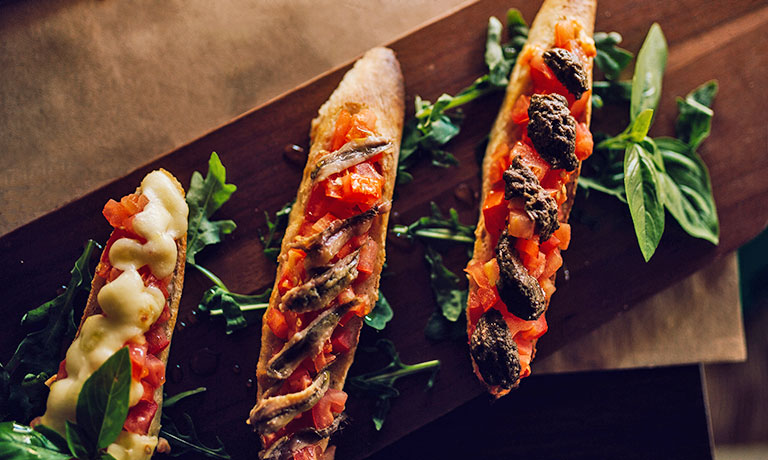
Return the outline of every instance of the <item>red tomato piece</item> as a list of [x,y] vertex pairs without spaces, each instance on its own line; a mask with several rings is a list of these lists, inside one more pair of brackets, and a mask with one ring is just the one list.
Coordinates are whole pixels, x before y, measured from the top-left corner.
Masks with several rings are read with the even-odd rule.
[[529,121],[528,110],[530,103],[530,97],[525,95],[520,95],[513,106],[511,113],[511,119],[514,123],[519,124],[527,124]]
[[522,163],[528,167],[534,174],[540,182],[551,168],[550,164],[540,156],[530,144],[529,140],[526,142],[517,142],[510,153],[510,157],[520,156]]
[[264,318],[273,334],[283,340],[287,340],[289,333],[289,327],[283,314],[275,308],[268,308]]
[[592,89],[590,89],[582,95],[582,97],[574,102],[570,107],[571,115],[577,120],[581,120],[585,113],[587,105],[591,102]]
[[144,334],[148,345],[148,352],[152,355],[157,355],[167,347],[170,343],[164,329],[160,324],[163,324],[159,321],[154,326]]
[[559,239],[553,234],[549,239],[544,242],[540,244],[540,251],[546,254],[548,254],[554,249],[558,247],[561,243]]
[[497,241],[505,226],[508,210],[507,202],[504,198],[504,187],[492,189],[488,194],[482,208],[486,228],[492,237],[492,241]]
[[524,210],[518,209],[512,209],[509,213],[507,229],[509,235],[517,238],[526,239],[530,239],[534,237],[535,223],[527,214]]
[[577,123],[576,129],[575,150],[575,154],[578,159],[583,161],[592,154],[594,144],[591,132],[585,123]]
[[147,344],[139,345],[134,342],[127,342],[126,345],[129,349],[129,353],[132,366],[132,376],[133,380],[139,381],[148,375],[148,371],[145,365],[147,357]]
[[322,457],[322,450],[320,446],[314,445],[308,445],[293,453],[292,460],[320,460]]
[[337,150],[346,143],[346,136],[351,126],[352,120],[351,114],[346,109],[342,109],[338,116],[334,127],[334,131],[331,140],[331,152]]
[[323,396],[312,409],[312,417],[314,424],[317,429],[322,429],[326,428],[332,424],[336,414],[343,412],[347,398],[347,394],[340,390],[329,388]]
[[142,400],[137,404],[130,408],[124,424],[123,429],[129,432],[145,435],[147,433],[152,420],[158,408],[157,402],[152,401]]
[[554,275],[557,271],[562,265],[563,260],[561,255],[559,249],[555,248],[553,251],[546,255],[546,260],[544,269],[541,277],[545,278],[549,278]]
[[66,370],[66,359],[65,359],[60,362],[59,368],[56,375],[57,375],[57,379],[63,379],[67,378],[68,374]]
[[352,327],[347,327],[337,326],[333,332],[331,339],[332,349],[333,353],[342,354],[348,352],[355,346],[357,339],[355,332]]
[[165,380],[165,365],[160,359],[149,353],[146,357],[145,365],[147,369],[147,375],[144,380],[152,385],[156,388],[164,384]]
[[368,109],[361,109],[359,112],[352,116],[351,126],[345,137],[346,141],[350,141],[354,139],[363,139],[374,134],[377,117],[375,113]]
[[537,257],[539,252],[539,245],[536,241],[527,239],[518,238],[515,243],[515,247],[521,255],[526,255],[530,257]]
[[554,236],[557,237],[560,242],[558,246],[560,250],[564,250],[568,249],[569,244],[571,236],[571,228],[570,224],[564,223],[560,223],[559,229],[554,231]]
[[373,239],[369,238],[362,246],[359,255],[359,260],[357,268],[359,273],[357,280],[362,281],[369,278],[373,272],[376,264],[376,260],[378,253],[378,247],[376,243]]

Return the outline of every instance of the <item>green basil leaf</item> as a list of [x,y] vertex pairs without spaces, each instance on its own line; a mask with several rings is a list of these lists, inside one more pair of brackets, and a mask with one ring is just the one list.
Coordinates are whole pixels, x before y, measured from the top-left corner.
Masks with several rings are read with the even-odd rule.
[[660,26],[655,22],[651,27],[638,54],[632,82],[632,89],[630,113],[631,120],[635,119],[640,113],[647,109],[656,110],[661,96],[663,75],[665,70],[668,52],[666,40]]
[[0,425],[0,458],[11,460],[26,460],[30,459],[45,460],[67,460],[71,458],[70,452],[60,449],[57,444],[48,439],[44,434],[33,429],[27,426],[18,424],[14,422],[2,422]]
[[128,412],[128,405],[131,381],[131,364],[128,348],[124,347],[117,351],[108,359],[85,381],[79,395],[76,408],[76,415],[79,428],[89,441],[95,445],[94,451],[105,448],[115,440],[122,429]]
[[594,190],[614,197],[620,200],[621,202],[626,203],[625,189],[623,183],[623,181],[619,183],[611,185],[606,185],[591,177],[581,176],[578,180],[578,185],[585,190]]
[[462,313],[467,302],[467,291],[459,289],[460,281],[458,277],[443,264],[441,255],[428,245],[426,248],[425,257],[430,266],[430,283],[437,303],[444,317],[454,323]]
[[[26,328],[38,326],[37,330],[28,334],[21,342],[3,371],[0,371],[0,415],[2,419],[11,418],[27,422],[33,417],[43,412],[49,391],[44,382],[52,375],[56,373],[63,355],[61,343],[71,343],[78,328],[74,320],[75,305],[80,302],[84,303],[92,281],[91,265],[93,253],[101,247],[94,241],[89,240],[83,252],[75,263],[71,271],[71,277],[64,293],[27,313],[22,320],[22,326]],[[44,323],[44,327],[38,327]]]
[[614,32],[606,33],[604,32],[598,32],[594,34],[594,39],[597,52],[595,59],[596,66],[605,74],[606,79],[611,80],[617,80],[621,72],[631,61],[633,57],[632,53],[624,49],[617,46],[622,40],[621,34]]
[[501,36],[503,27],[500,21],[495,17],[491,16],[488,21],[487,32],[486,48],[484,56],[486,65],[488,66],[491,85],[504,86],[508,84],[508,76],[513,63],[505,58],[501,43]]
[[34,427],[34,430],[45,436],[46,439],[53,444],[62,452],[67,452],[69,449],[68,445],[67,440],[58,433],[49,427],[41,424],[39,424]]
[[624,163],[625,187],[627,200],[639,245],[645,261],[650,260],[658,245],[664,229],[664,208],[658,190],[657,170],[649,154],[640,144],[632,143],[626,149]]
[[714,79],[698,87],[688,94],[685,99],[681,98],[677,99],[679,114],[676,122],[675,129],[676,136],[684,142],[688,144],[694,152],[705,138],[709,136],[711,128],[711,120],[713,116],[713,112],[710,107],[718,90],[718,83]]
[[637,116],[631,124],[629,135],[629,139],[634,142],[642,142],[646,137],[652,121],[654,113],[654,109],[645,109]]
[[379,290],[378,297],[374,307],[370,313],[364,317],[365,324],[377,330],[383,330],[387,324],[393,317],[393,311],[388,301],[381,290]]
[[94,450],[85,446],[92,446],[92,445],[87,436],[78,425],[66,419],[66,438],[69,450],[74,457],[78,459],[87,459],[92,457]]
[[719,223],[708,171],[702,159],[685,142],[672,138],[657,138],[656,142],[662,154],[666,167],[666,172],[660,175],[660,184],[665,193],[665,206],[686,232],[692,236],[709,241],[716,245],[719,243]]
[[188,263],[195,263],[195,256],[208,245],[219,243],[225,235],[232,233],[236,227],[235,223],[231,220],[209,221],[212,214],[228,201],[237,188],[234,184],[226,184],[226,171],[217,154],[213,152],[209,160],[209,167],[205,180],[197,170],[192,175],[190,186],[186,198],[189,208],[189,220],[186,258]]

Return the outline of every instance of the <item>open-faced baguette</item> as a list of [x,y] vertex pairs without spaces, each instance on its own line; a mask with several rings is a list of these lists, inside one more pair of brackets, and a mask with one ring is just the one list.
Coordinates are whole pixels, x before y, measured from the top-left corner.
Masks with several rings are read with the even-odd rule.
[[597,0],[545,0],[531,27],[527,43],[521,52],[511,76],[503,103],[492,130],[483,163],[482,199],[473,257],[466,269],[471,284],[467,311],[469,340],[474,371],[492,394],[499,397],[518,385],[521,378],[528,376],[537,340],[547,329],[544,313],[554,290],[555,274],[562,262],[559,250],[567,248],[570,232],[567,222],[574,197],[581,161],[592,152],[592,140],[589,131],[592,63],[596,51],[592,37]]
[[404,113],[404,94],[402,74],[394,53],[387,48],[376,48],[367,52],[346,75],[312,122],[310,152],[282,244],[274,287],[262,327],[262,342],[257,371],[257,401],[248,421],[261,436],[262,446],[261,458],[291,458],[299,451],[314,458],[326,451],[329,436],[339,426],[346,396],[341,390],[353,358],[364,316],[372,309],[378,297],[379,278],[385,257],[385,243],[390,204],[395,184]]
[[161,169],[148,174],[134,193],[117,202],[111,199],[104,209],[104,215],[115,228],[103,252],[95,273],[87,303],[77,333],[57,374],[50,383],[51,388],[46,412],[38,421],[65,435],[65,420],[75,421],[75,408],[82,384],[103,362],[119,349],[128,346],[131,352],[132,366],[145,369],[140,380],[132,377],[128,416],[122,431],[115,442],[107,449],[117,460],[150,459],[158,442],[165,370],[169,352],[169,344],[175,324],[183,285],[186,253],[186,237],[188,209],[181,184],[166,170]]

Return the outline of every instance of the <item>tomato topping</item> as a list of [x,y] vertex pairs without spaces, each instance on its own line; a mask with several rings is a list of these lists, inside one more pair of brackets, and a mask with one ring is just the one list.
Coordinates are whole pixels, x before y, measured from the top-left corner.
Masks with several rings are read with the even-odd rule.
[[529,143],[530,141],[525,142],[517,142],[510,153],[510,157],[513,158],[520,155],[521,162],[531,170],[540,182],[551,168],[550,164],[539,155]]
[[287,340],[289,333],[289,327],[283,314],[276,308],[268,308],[264,318],[268,326],[274,335],[283,340]]
[[546,254],[548,254],[554,249],[558,247],[561,243],[558,237],[553,234],[549,239],[542,243],[540,243],[540,251]]
[[556,289],[554,283],[551,279],[547,278],[541,278],[539,282],[544,292],[546,300],[548,303]]
[[514,104],[510,115],[513,122],[517,124],[527,124],[529,121],[528,110],[530,103],[530,97],[525,95],[520,95]]
[[350,141],[356,139],[364,139],[374,134],[377,117],[375,113],[368,109],[361,109],[359,112],[352,116],[351,124],[350,128],[345,137],[346,141]]
[[147,434],[149,428],[153,418],[158,408],[157,402],[152,401],[140,400],[138,404],[130,408],[123,426],[123,429],[129,432],[143,435]]
[[554,275],[561,266],[562,266],[563,260],[559,249],[556,248],[552,251],[546,255],[546,261],[544,270],[541,277],[545,278],[549,278]]
[[146,358],[145,366],[147,370],[147,376],[143,379],[156,388],[164,384],[165,380],[165,365],[160,359],[153,355],[149,354]]
[[571,228],[570,224],[566,223],[560,223],[559,229],[555,230],[554,235],[560,242],[558,246],[560,250],[564,250],[568,249],[569,244],[571,236]]
[[581,98],[575,101],[570,107],[571,115],[577,120],[582,119],[586,111],[587,106],[591,101],[592,90],[590,89],[583,94]]
[[357,268],[359,274],[357,280],[359,282],[368,279],[371,275],[373,273],[378,253],[378,246],[374,240],[370,238],[362,245],[359,255],[359,260]]
[[590,130],[585,123],[577,123],[576,128],[575,151],[576,157],[580,160],[584,160],[590,156],[592,152],[594,143]]
[[288,393],[292,393],[301,391],[307,388],[312,383],[312,379],[308,370],[303,367],[299,367],[286,381],[283,387],[287,387]]
[[492,237],[492,242],[495,242],[499,237],[504,229],[508,212],[507,202],[504,198],[504,189],[501,187],[490,190],[483,205],[482,210],[486,228]]
[[576,38],[577,31],[579,28],[577,23],[572,20],[562,19],[555,24],[555,39],[554,43],[555,47],[562,48],[571,40]]
[[157,355],[167,347],[170,343],[165,331],[164,327],[161,326],[162,322],[158,320],[155,326],[154,326],[144,334],[148,345],[148,352],[152,355]]
[[530,239],[534,237],[535,223],[522,209],[513,209],[509,211],[507,230],[509,235],[517,238],[526,239]]
[[543,93],[547,94],[552,93],[560,94],[566,98],[569,105],[573,103],[575,98],[555,76],[554,74],[544,61],[543,56],[544,50],[538,48],[533,53],[530,64],[530,71],[534,86],[535,93]]
[[346,143],[346,135],[351,126],[352,118],[351,114],[346,110],[342,109],[338,116],[334,127],[334,131],[331,140],[331,152],[337,150]]
[[332,424],[336,414],[343,412],[347,398],[347,394],[341,390],[337,390],[333,388],[329,388],[324,395],[315,405],[312,409],[312,418],[316,429],[321,430],[328,427]]
[[129,349],[129,353],[132,366],[132,376],[133,380],[139,381],[148,375],[148,370],[145,366],[147,355],[147,344],[139,345],[134,342],[127,342],[126,345]]
[[65,359],[61,361],[56,375],[58,380],[59,379],[63,379],[67,378],[68,374],[66,370],[66,357]]
[[153,387],[150,383],[143,379],[141,382],[143,389],[143,393],[140,400],[150,401],[154,401],[154,394],[156,387]]
[[322,457],[322,448],[317,445],[308,445],[293,453],[292,460],[320,460]]
[[333,222],[338,219],[334,215],[330,213],[326,213],[324,216],[314,223],[311,227],[313,233],[319,233],[323,231]]
[[331,339],[332,349],[333,353],[342,354],[351,350],[355,345],[357,338],[354,330],[350,327],[337,326],[333,332]]
[[132,217],[143,210],[149,200],[145,195],[138,195],[134,193],[126,196],[121,199],[119,203],[111,199],[105,204],[103,211],[103,215],[114,228],[120,228],[133,231],[132,224]]
[[521,255],[525,255],[531,257],[537,257],[539,252],[539,246],[537,242],[532,240],[519,238],[515,243],[515,247]]

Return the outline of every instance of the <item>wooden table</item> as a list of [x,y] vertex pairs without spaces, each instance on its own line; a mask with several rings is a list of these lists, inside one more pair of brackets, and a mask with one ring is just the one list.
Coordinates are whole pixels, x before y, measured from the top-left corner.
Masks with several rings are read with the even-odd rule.
[[[768,9],[757,2],[716,2],[702,10],[697,2],[601,2],[596,30],[621,30],[627,48],[637,50],[652,19],[660,21],[670,45],[670,63],[666,76],[660,116],[655,123],[653,135],[669,134],[675,112],[673,95],[682,95],[706,79],[717,78],[722,88],[715,104],[715,132],[700,150],[710,169],[722,227],[721,244],[717,247],[688,237],[670,224],[656,256],[648,265],[641,260],[627,215],[616,202],[599,198],[576,205],[600,214],[599,225],[592,228],[574,221],[572,246],[565,256],[571,281],[560,279],[549,317],[550,331],[541,343],[540,355],[545,356],[617,314],[622,309],[678,281],[706,263],[734,250],[760,231],[767,223],[768,158],[765,154],[765,126],[762,121],[768,56],[754,52],[755,43],[765,43]],[[239,230],[224,244],[201,254],[198,261],[221,276],[234,291],[255,292],[271,284],[275,267],[263,257],[256,235],[264,225],[263,210],[274,211],[293,197],[301,170],[280,159],[286,144],[306,145],[309,121],[349,67],[344,67],[328,73],[302,87],[248,113],[124,177],[0,238],[2,292],[8,318],[19,318],[24,310],[50,298],[69,270],[86,237],[104,241],[110,229],[97,215],[106,200],[130,192],[147,171],[162,166],[174,172],[186,186],[193,170],[204,170],[210,151],[218,151],[229,172],[229,180],[240,187],[235,198],[223,208],[219,217],[236,219]],[[363,458],[478,396],[482,391],[471,374],[464,342],[428,343],[422,333],[423,327],[434,308],[420,247],[390,241],[388,256],[392,276],[383,280],[383,288],[396,310],[396,317],[382,335],[395,341],[406,363],[438,358],[444,362],[437,386],[427,394],[421,391],[422,382],[416,377],[398,384],[403,394],[394,405],[383,431],[376,434],[368,422],[368,401],[352,399],[348,407],[355,421],[340,438],[346,458]],[[257,439],[241,424],[254,399],[254,389],[248,385],[258,354],[259,333],[256,327],[225,337],[220,323],[196,320],[191,314],[207,283],[198,275],[189,273],[180,318],[188,325],[177,331],[171,355],[169,394],[201,384],[210,389],[189,409],[203,434],[217,433],[237,458],[252,451]],[[433,101],[442,91],[455,92],[484,72],[481,60],[487,16],[504,16],[508,2],[480,1],[393,43],[404,70],[408,101],[418,94]],[[475,146],[487,132],[501,99],[491,97],[468,106],[463,134],[450,146],[461,162],[461,168],[436,170],[424,165],[415,169],[416,181],[399,189],[400,198],[395,202],[395,222],[409,222],[425,213],[430,199],[444,207],[457,206],[465,223],[475,220],[476,209],[455,199],[454,189],[461,183],[478,190]],[[0,340],[3,362],[22,335],[13,322],[6,322]],[[216,375],[193,375],[189,362],[202,354],[217,361]],[[550,398],[542,402],[541,411],[557,411],[567,402]],[[538,4],[521,5],[525,18],[532,19]],[[352,376],[374,363],[357,362]],[[552,391],[568,382],[553,376]],[[362,343],[371,343],[377,335],[367,330]]]

